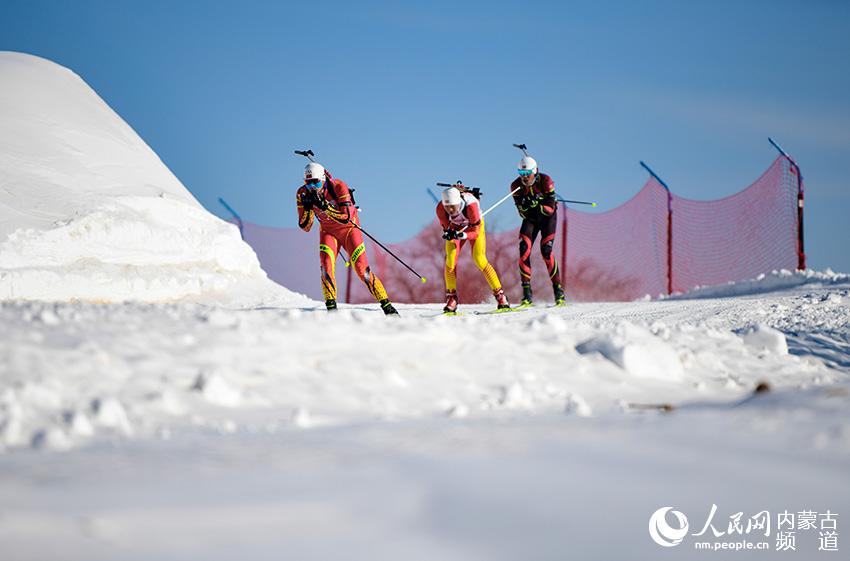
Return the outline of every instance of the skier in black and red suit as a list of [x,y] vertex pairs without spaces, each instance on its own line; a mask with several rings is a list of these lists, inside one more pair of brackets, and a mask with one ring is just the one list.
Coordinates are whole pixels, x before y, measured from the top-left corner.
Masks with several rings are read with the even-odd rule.
[[519,265],[523,294],[521,305],[529,306],[533,303],[531,284],[531,257],[532,247],[537,235],[541,234],[540,251],[553,287],[555,305],[564,305],[564,292],[561,285],[558,265],[553,254],[553,249],[557,225],[557,203],[554,183],[550,176],[539,173],[537,163],[531,156],[524,156],[520,162],[518,168],[518,178],[511,183],[510,192],[519,188],[513,195],[514,202],[522,219],[522,223],[519,232]]

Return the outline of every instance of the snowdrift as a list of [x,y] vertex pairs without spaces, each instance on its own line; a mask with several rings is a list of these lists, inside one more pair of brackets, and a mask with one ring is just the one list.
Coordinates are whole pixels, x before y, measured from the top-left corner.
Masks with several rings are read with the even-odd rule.
[[791,271],[783,269],[765,274],[761,274],[751,279],[715,285],[699,286],[685,292],[659,296],[658,300],[666,300],[708,298],[727,298],[776,292],[793,288],[805,286],[832,286],[850,282],[850,275],[843,273],[837,273],[829,269],[822,271],[816,271],[811,269]]
[[263,271],[252,249],[242,241],[236,228],[207,212],[134,131],[76,74],[45,59],[18,53],[0,52],[0,210],[0,300],[170,301],[184,299],[255,304],[259,302],[294,303],[307,300],[271,282]]

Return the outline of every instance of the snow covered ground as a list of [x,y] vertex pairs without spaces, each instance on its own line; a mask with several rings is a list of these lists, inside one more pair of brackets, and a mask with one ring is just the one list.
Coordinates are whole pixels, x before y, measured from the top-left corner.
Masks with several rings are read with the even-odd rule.
[[[336,314],[268,280],[235,228],[206,213],[136,134],[74,74],[43,59],[0,52],[0,382],[0,559],[459,559],[766,558],[765,550],[703,552],[695,546],[766,542],[777,556],[777,515],[784,510],[838,513],[839,537],[850,506],[847,476],[850,461],[850,276],[828,272],[781,273],[655,301],[578,304],[495,315],[477,314],[490,306],[469,306],[461,317],[443,317],[439,305],[400,305],[401,318],[385,318],[376,306],[345,306]],[[650,536],[650,516],[666,505],[687,516],[690,530],[681,545],[659,546]],[[694,536],[709,522],[725,533],[737,512],[747,521],[767,509],[775,525],[766,533]],[[800,530],[792,556],[810,559],[821,544],[818,530]],[[675,531],[672,513],[660,527],[664,537]]]
[[[402,318],[388,319],[374,306],[351,307],[333,315],[314,307],[239,309],[188,304],[108,304],[9,302],[0,311],[6,334],[0,348],[0,432],[7,454],[0,456],[0,546],[20,559],[231,558],[237,551],[252,558],[404,558],[559,559],[576,554],[583,558],[656,557],[667,551],[650,540],[646,521],[658,507],[673,505],[701,526],[713,503],[725,519],[737,512],[827,510],[844,513],[850,505],[846,476],[850,463],[850,279],[843,275],[811,275],[805,284],[773,292],[727,297],[577,305],[496,315],[440,316],[438,306],[401,306]],[[800,537],[799,551],[817,551],[817,533]],[[675,550],[676,558],[704,555],[687,542]],[[768,381],[771,391],[752,394],[760,381]],[[738,558],[765,552],[726,552]]]

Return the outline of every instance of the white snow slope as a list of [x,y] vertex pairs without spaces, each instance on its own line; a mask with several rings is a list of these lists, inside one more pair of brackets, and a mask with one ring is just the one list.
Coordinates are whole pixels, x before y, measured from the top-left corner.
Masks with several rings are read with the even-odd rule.
[[[283,289],[273,292],[233,228],[204,213],[152,154],[75,76],[49,63],[23,55],[1,54],[0,74],[13,92],[0,91],[0,206],[6,238],[0,257],[0,467],[0,558],[20,560],[233,559],[716,559],[813,558],[824,543],[820,528],[796,531],[796,550],[778,552],[777,515],[782,512],[838,513],[838,535],[845,534],[850,503],[850,276],[830,272],[781,273],[657,301],[591,303],[483,316],[489,305],[463,306],[465,316],[444,317],[440,305],[400,306],[401,318],[386,318],[376,306],[347,306],[333,315]],[[690,526],[681,544],[657,545],[647,529],[652,513],[668,505],[687,516]],[[91,105],[43,116],[27,104],[41,96],[43,79]],[[84,119],[113,125],[91,131],[67,119],[87,111],[110,117]],[[743,530],[752,516],[769,510],[771,528]],[[698,536],[715,504],[714,531]],[[22,104],[19,112],[5,110],[9,100]],[[6,123],[27,135],[6,135]],[[698,550],[702,540],[715,552]]]
[[235,227],[207,213],[134,131],[73,72],[41,58],[19,53],[0,52],[0,225],[0,299],[79,300],[118,302],[126,300],[154,301],[226,297],[235,302],[237,287],[243,299],[300,300],[267,280],[252,249],[242,242]]

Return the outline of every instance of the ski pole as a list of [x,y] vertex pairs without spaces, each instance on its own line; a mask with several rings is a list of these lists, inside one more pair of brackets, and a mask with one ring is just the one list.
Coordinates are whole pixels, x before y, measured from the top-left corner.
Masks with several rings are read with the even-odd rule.
[[595,207],[599,205],[595,202],[591,202],[574,200],[564,199],[558,196],[556,200],[559,202],[564,203],[577,204],[590,205],[591,207]]
[[422,283],[426,283],[426,278],[420,275],[396,255],[380,242],[354,222],[351,222],[351,224],[378,245],[386,252],[394,258],[420,279]]
[[[518,191],[519,191],[521,187],[518,187],[512,191],[507,195],[494,204],[488,209],[481,214],[480,218],[483,219],[483,217],[502,203],[510,197],[514,195]],[[464,232],[469,226],[468,224],[462,228],[459,232]]]
[[516,192],[520,190],[521,186],[515,189],[494,204],[488,209],[481,214],[481,218],[482,218],[491,211],[493,210],[509,198],[513,196]]

